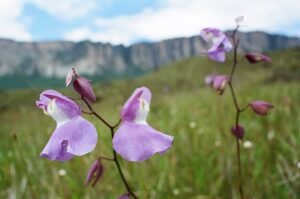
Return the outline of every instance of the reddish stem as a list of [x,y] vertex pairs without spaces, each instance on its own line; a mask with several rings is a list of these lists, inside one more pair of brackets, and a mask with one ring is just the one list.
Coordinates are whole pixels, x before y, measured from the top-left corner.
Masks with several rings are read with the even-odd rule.
[[[233,77],[235,73],[236,67],[238,63],[237,58],[237,50],[239,45],[239,41],[240,40],[236,39],[236,34],[238,30],[239,26],[239,24],[233,32],[231,36],[233,43],[234,48],[233,61],[232,68],[228,84],[229,84],[230,91],[233,101],[236,110],[235,125],[237,129],[239,125],[239,121],[241,112],[245,111],[248,107],[241,109],[239,106],[233,85]],[[237,158],[238,170],[239,186],[240,198],[243,199],[244,199],[243,189],[242,182],[242,177],[241,158],[241,152],[239,139],[240,138],[236,137],[236,142]]]
[[[116,152],[113,148],[113,158],[108,158],[100,157],[103,159],[111,161],[114,161],[120,176],[121,176],[122,181],[125,186],[128,193],[131,196],[135,199],[139,199],[138,198],[131,189],[124,175],[119,162]],[[120,124],[121,120],[120,120],[114,125],[112,125],[108,122],[102,117],[97,113],[94,110],[88,101],[83,97],[82,98],[82,99],[85,103],[91,112],[90,113],[84,112],[88,114],[92,114],[96,117],[110,129],[111,135],[112,140],[114,136],[114,131],[116,127]]]

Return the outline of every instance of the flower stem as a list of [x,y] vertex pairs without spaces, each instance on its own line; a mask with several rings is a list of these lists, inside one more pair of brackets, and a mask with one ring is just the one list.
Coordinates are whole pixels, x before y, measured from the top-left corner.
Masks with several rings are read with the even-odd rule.
[[[114,161],[117,168],[118,172],[121,177],[123,184],[124,184],[129,195],[133,197],[134,199],[138,199],[138,198],[131,189],[124,175],[119,162],[116,151],[112,148],[113,152],[113,159],[101,157],[100,158],[111,161]],[[102,117],[96,112],[94,110],[90,104],[86,99],[82,97],[81,99],[82,99],[91,112],[91,113],[88,114],[92,114],[96,117],[107,126],[110,129],[111,135],[112,140],[114,136],[114,131],[116,127],[120,124],[121,120],[120,120],[114,125],[112,125],[109,123]]]
[[[133,198],[138,199],[138,197],[134,194],[129,185],[123,173],[119,162],[118,159],[117,155],[115,150],[113,148],[113,156],[114,156],[113,158],[116,165],[119,173],[124,184],[128,192]],[[111,129],[110,127],[111,133],[112,139],[114,135],[114,128],[116,127],[112,127]]]
[[[234,49],[233,60],[232,69],[230,75],[228,84],[230,89],[230,91],[232,98],[236,110],[235,125],[237,129],[239,125],[239,123],[240,113],[246,110],[248,107],[241,109],[239,106],[235,92],[233,85],[233,77],[235,73],[236,67],[238,63],[237,58],[237,51],[239,44],[239,40],[236,39],[236,34],[238,30],[239,26],[237,26],[235,30],[233,32],[231,36],[233,43]],[[238,171],[239,185],[238,185],[240,196],[241,199],[244,199],[243,189],[242,182],[242,177],[241,158],[241,152],[239,139],[240,138],[236,137],[236,143],[237,159]]]

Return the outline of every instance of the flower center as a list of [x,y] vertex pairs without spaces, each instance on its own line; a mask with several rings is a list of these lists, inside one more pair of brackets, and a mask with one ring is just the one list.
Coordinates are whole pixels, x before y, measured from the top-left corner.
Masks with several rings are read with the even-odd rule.
[[134,120],[134,123],[139,124],[147,124],[147,118],[150,108],[150,106],[148,102],[142,98],[139,98],[139,108],[136,114],[136,116]]
[[58,125],[60,125],[70,120],[70,117],[66,116],[68,115],[66,114],[57,106],[57,102],[56,98],[55,98],[51,100],[48,105],[47,108],[46,112],[56,121]]

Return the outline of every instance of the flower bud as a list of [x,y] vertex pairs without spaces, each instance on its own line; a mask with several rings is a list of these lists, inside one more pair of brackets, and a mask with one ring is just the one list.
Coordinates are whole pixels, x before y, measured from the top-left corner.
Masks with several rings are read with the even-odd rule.
[[93,91],[92,87],[90,83],[90,81],[83,77],[79,76],[77,76],[75,80],[73,82],[73,86],[75,90],[76,91],[83,97],[90,101],[90,102],[94,102],[96,101],[96,97]]
[[87,174],[86,181],[85,180],[85,185],[88,186],[91,182],[92,184],[93,188],[98,181],[99,181],[103,174],[104,170],[102,163],[100,158],[98,158],[92,165],[89,170]]
[[263,101],[257,100],[258,101],[254,101],[248,104],[250,105],[250,106],[256,114],[261,115],[267,115],[267,114],[269,110],[270,109],[275,107],[271,104],[271,103]]
[[214,78],[213,83],[213,88],[221,95],[222,95],[229,80],[229,77],[226,75],[218,75]]
[[96,101],[96,97],[93,90],[89,80],[76,74],[76,72],[74,68],[72,68],[72,70],[68,72],[68,73],[66,77],[66,86],[67,86],[71,83],[74,78],[73,85],[74,90],[80,94],[80,95],[86,99],[91,102],[95,102]]
[[249,62],[255,64],[253,63],[263,62],[267,63],[271,62],[271,58],[268,56],[263,54],[257,53],[247,53],[245,56],[245,57]]
[[241,126],[238,125],[231,128],[231,130],[232,134],[237,138],[241,140],[243,139],[244,135],[244,128]]
[[75,78],[75,73],[74,69],[73,69],[69,71],[66,77],[66,82],[65,80],[66,86],[66,87],[72,82],[73,78],[74,76]]

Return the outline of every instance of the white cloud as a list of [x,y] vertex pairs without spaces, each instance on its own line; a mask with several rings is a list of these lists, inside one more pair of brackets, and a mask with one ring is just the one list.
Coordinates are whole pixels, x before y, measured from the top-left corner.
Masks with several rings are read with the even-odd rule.
[[21,15],[24,2],[25,1],[19,0],[9,0],[11,1],[0,0],[0,37],[3,38],[10,38],[20,40],[24,40],[26,41],[31,40],[31,36],[24,23],[19,19]]
[[297,22],[300,18],[300,0],[252,0],[251,2],[243,0],[218,1],[196,0],[166,0],[159,9],[146,9],[137,14],[131,15],[118,16],[113,18],[99,18],[95,20],[95,25],[92,30],[85,27],[84,34],[78,34],[79,29],[71,31],[64,36],[70,39],[76,36],[76,40],[87,39],[109,42],[116,44],[120,43],[129,44],[139,39],[158,40],[175,37],[188,36],[198,34],[201,28],[206,27],[217,27],[223,29],[234,28],[234,19],[238,16],[245,16],[245,18],[243,30],[247,31],[252,30],[262,30],[272,32],[283,32],[291,34],[296,32],[300,33],[300,27],[293,28],[293,30],[281,30],[281,28],[293,22]]
[[70,20],[86,16],[87,15],[95,9],[97,8],[97,4],[101,3],[100,2],[96,0],[29,0],[29,1],[42,10],[46,11],[49,14],[60,19],[66,20]]
[[74,29],[71,31],[65,34],[65,39],[73,41],[78,41],[88,39],[90,38],[91,34],[94,34],[86,27],[80,27],[82,28],[78,28]]

